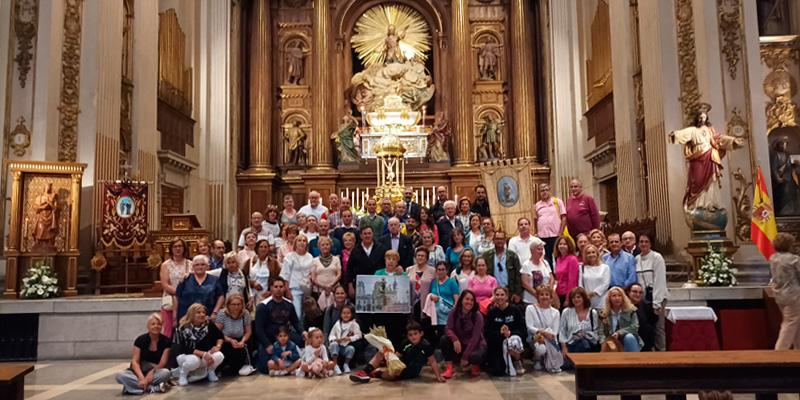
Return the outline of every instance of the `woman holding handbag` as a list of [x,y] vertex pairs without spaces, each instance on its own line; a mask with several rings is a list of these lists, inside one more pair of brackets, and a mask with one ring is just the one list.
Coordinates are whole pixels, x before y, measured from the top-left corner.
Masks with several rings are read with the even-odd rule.
[[177,239],[170,243],[169,250],[170,258],[162,263],[160,269],[160,280],[163,289],[161,307],[161,315],[163,323],[163,334],[169,338],[172,337],[174,326],[173,310],[174,310],[176,290],[179,285],[191,271],[191,263],[185,256],[187,250],[185,242],[181,239]]
[[564,355],[564,365],[568,367],[572,366],[571,361],[567,358],[568,353],[573,352],[579,353],[584,352],[595,352],[599,350],[599,344],[597,335],[598,317],[597,311],[591,308],[589,297],[585,289],[579,287],[575,287],[570,291],[568,299],[570,307],[564,309],[561,314],[558,339],[561,345],[562,354]]
[[449,316],[458,300],[460,289],[459,285],[456,280],[448,276],[447,265],[445,262],[441,261],[436,264],[436,277],[431,284],[430,299],[435,305],[436,322],[433,327],[435,337],[430,339],[430,343],[438,343],[441,337],[444,333],[446,324]]
[[529,342],[534,352],[534,370],[546,369],[549,373],[560,373],[563,359],[558,343],[558,338],[560,315],[557,309],[553,307],[554,292],[550,286],[544,285],[536,286],[537,304],[532,304],[527,307],[525,320],[529,335]]

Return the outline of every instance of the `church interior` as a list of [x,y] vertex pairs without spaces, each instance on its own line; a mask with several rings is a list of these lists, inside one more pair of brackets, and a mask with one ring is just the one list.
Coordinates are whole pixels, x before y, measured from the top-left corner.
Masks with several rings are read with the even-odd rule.
[[[702,383],[665,371],[670,388],[606,384],[598,361],[574,359],[578,371],[549,374],[537,369],[514,378],[483,378],[438,385],[439,369],[423,368],[420,385],[407,381],[355,386],[342,377],[308,381],[222,375],[222,381],[173,388],[147,398],[246,398],[272,387],[280,398],[363,396],[397,398],[415,395],[503,399],[531,396],[558,399],[613,395],[713,397],[704,390],[733,391],[733,398],[799,398],[800,289],[789,306],[776,293],[775,255],[800,255],[800,0],[8,0],[0,2],[0,124],[3,134],[0,181],[3,251],[0,257],[0,325],[14,327],[0,333],[0,393],[30,399],[118,398],[121,389],[113,375],[130,366],[131,344],[176,291],[162,271],[180,240],[188,260],[224,242],[226,253],[242,251],[254,217],[280,217],[267,247],[278,248],[287,238],[282,216],[288,200],[301,211],[322,202],[331,233],[344,226],[338,204],[348,201],[351,216],[363,235],[365,219],[388,212],[374,236],[389,236],[392,213],[412,235],[405,217],[427,225],[419,210],[435,215],[434,227],[451,217],[433,210],[448,201],[474,207],[480,187],[495,234],[526,238],[519,221],[526,219],[532,236],[538,235],[539,203],[555,198],[556,227],[546,252],[553,273],[556,269],[559,236],[568,236],[571,250],[582,232],[603,258],[612,237],[643,234],[662,257],[666,307],[657,317],[666,344],[652,355],[668,355],[660,366],[690,365],[710,378]],[[593,235],[572,225],[573,199],[593,199],[593,227],[607,244],[594,243]],[[794,352],[774,350],[787,323],[797,330]],[[682,360],[676,349],[706,351],[723,362]],[[754,380],[725,378],[734,366],[750,372]],[[798,238],[786,251],[775,242],[777,234]],[[629,359],[619,358],[618,373],[636,375]],[[462,226],[468,235],[474,210],[466,209]],[[32,366],[8,379],[4,367]],[[800,288],[800,265],[795,257],[793,284]],[[304,224],[299,233],[321,248]],[[488,215],[478,212],[478,233]],[[447,251],[443,238],[441,227],[435,241]],[[251,275],[244,286],[261,287]],[[287,300],[295,284],[287,276]]]

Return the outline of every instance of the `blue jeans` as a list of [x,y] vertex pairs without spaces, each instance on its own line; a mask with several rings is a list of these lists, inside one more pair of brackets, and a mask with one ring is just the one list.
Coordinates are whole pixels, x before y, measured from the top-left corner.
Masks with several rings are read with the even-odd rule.
[[331,358],[338,358],[341,354],[347,362],[354,357],[355,353],[355,347],[349,344],[347,345],[342,345],[333,341],[329,346],[330,350]]
[[292,288],[290,289],[292,296],[292,303],[295,309],[301,328],[304,326],[303,321],[302,305],[304,297],[304,293],[302,289],[298,288]]
[[632,334],[628,333],[623,336],[622,341],[625,352],[640,352],[641,348],[637,338]]

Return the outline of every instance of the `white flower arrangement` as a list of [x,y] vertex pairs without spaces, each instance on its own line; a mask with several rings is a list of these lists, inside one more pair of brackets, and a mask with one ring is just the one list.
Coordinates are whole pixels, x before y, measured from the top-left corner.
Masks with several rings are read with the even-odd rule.
[[58,290],[58,279],[50,266],[44,265],[36,266],[29,269],[25,278],[22,279],[22,288],[20,292],[21,296],[25,298],[36,298],[40,299],[56,297]]
[[712,247],[711,243],[709,243],[708,254],[702,258],[699,272],[700,278],[705,286],[735,286],[737,282],[735,275],[738,272],[736,268],[731,268],[732,260],[719,250]]

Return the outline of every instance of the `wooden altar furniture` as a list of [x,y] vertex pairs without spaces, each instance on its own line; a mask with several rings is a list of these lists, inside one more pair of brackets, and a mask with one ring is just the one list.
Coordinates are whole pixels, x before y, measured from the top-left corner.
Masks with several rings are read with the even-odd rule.
[[7,364],[5,365],[0,365],[0,398],[11,400],[24,400],[24,377],[26,375],[34,370],[34,366],[30,364]]
[[163,217],[163,224],[165,227],[161,230],[151,232],[151,238],[155,246],[160,246],[162,250],[161,254],[163,261],[169,257],[169,246],[172,241],[179,239],[183,239],[186,243],[186,252],[185,256],[188,258],[197,254],[197,242],[202,239],[209,240],[209,232],[203,229],[197,218],[194,214],[165,214]]
[[644,394],[666,394],[668,399],[681,398],[688,393],[711,390],[726,390],[735,393],[755,393],[757,399],[772,398],[778,393],[798,393],[800,389],[800,351],[747,350],[733,351],[667,352],[569,353],[569,357],[576,366],[575,383],[576,400],[596,399],[598,395],[611,395],[636,396]]
[[82,175],[87,164],[57,162],[13,161],[7,163],[12,183],[9,229],[5,254],[7,258],[6,267],[6,286],[2,297],[14,299],[18,297],[22,276],[32,263],[48,263],[58,274],[60,290],[64,296],[77,296],[77,259],[79,255],[78,238],[80,223],[80,200]]

